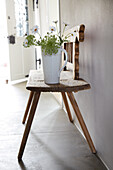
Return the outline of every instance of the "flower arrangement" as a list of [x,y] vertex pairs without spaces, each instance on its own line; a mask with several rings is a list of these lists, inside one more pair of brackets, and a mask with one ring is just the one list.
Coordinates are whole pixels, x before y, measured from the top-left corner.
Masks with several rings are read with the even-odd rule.
[[[47,54],[52,55],[54,53],[55,55],[58,51],[58,50],[64,42],[68,42],[68,38],[71,36],[75,36],[75,32],[70,33],[65,36],[64,35],[65,30],[68,25],[67,23],[64,23],[64,26],[62,36],[61,34],[60,36],[61,32],[58,32],[58,24],[57,26],[58,21],[54,21],[52,22],[56,25],[54,26],[50,26],[50,31],[46,33],[48,34],[46,35],[42,38],[39,32],[39,27],[37,25],[33,27],[32,32],[33,34],[28,35],[25,40],[23,44],[23,46],[27,48],[27,47],[34,46],[41,46],[42,51],[46,56]],[[37,39],[38,37],[38,41]]]

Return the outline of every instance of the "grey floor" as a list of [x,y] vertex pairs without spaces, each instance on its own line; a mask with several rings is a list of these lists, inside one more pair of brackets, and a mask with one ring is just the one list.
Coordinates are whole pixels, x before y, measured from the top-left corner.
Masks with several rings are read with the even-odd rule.
[[92,154],[86,142],[74,125],[69,122],[65,112],[63,111],[61,107],[51,93],[44,93],[41,95],[41,99],[39,103],[33,123],[32,127],[24,153],[23,157],[23,161],[19,163],[17,159],[18,152],[22,136],[25,126],[21,123],[25,108],[29,92],[25,88],[25,82],[20,84],[11,86],[12,85],[1,85],[0,88],[0,170],[104,170],[106,169],[102,163],[97,156]]

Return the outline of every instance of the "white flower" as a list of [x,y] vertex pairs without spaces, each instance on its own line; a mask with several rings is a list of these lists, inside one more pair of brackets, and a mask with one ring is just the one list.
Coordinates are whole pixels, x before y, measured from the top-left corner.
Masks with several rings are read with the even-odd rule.
[[52,32],[56,31],[56,28],[54,26],[50,26],[49,30]]
[[24,45],[25,46],[27,47],[28,45],[28,40],[26,39],[25,38]]
[[58,20],[54,21],[52,22],[56,24],[58,23]]
[[69,24],[65,23],[64,21],[63,23],[65,26],[69,26]]
[[39,27],[37,25],[32,28],[32,33],[35,33],[33,34],[38,33]]
[[76,35],[76,33],[74,32],[72,32],[70,33],[72,37],[75,37]]

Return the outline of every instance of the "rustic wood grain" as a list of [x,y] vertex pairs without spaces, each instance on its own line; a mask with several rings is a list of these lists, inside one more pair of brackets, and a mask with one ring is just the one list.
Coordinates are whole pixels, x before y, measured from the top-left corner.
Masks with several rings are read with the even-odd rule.
[[[40,96],[41,92],[61,92],[64,102],[68,115],[69,118],[71,122],[73,121],[72,118],[69,106],[65,93],[67,92],[67,94],[74,110],[80,124],[87,140],[90,147],[93,153],[96,153],[96,151],[91,138],[84,121],[79,109],[79,108],[73,95],[72,92],[77,92],[81,90],[91,89],[90,88],[90,84],[89,84],[85,81],[83,79],[73,80],[72,76],[72,72],[68,71],[63,71],[61,74],[61,79],[59,84],[49,85],[44,83],[44,77],[42,71],[35,70],[31,70],[29,76],[26,88],[31,91],[27,106],[26,110],[25,114],[26,113],[24,120],[25,123],[25,121],[31,104],[31,107],[27,122],[24,133],[21,143],[18,155],[18,160],[21,161],[24,151],[25,147],[32,123],[35,113],[36,109]],[[32,105],[31,103],[32,101]]]
[[76,36],[75,45],[75,51],[74,62],[74,66],[73,70],[74,68],[73,73],[73,79],[78,80],[79,78],[79,42]]
[[81,113],[79,109],[78,105],[74,97],[72,92],[69,93],[68,91],[67,94],[69,98],[73,108],[77,117],[82,129],[87,141],[92,152],[92,153],[96,153],[96,150],[94,146],[93,142],[91,138],[88,130],[85,123]]
[[64,103],[67,111],[70,122],[74,123],[73,122],[73,121],[71,113],[67,99],[65,92],[61,92]]
[[21,144],[18,155],[18,160],[20,161],[22,157],[25,147],[27,140],[30,130],[32,123],[35,113],[36,108],[40,97],[40,92],[38,92],[36,93],[35,91],[34,96],[31,108],[29,116],[27,122],[24,133]]
[[77,80],[73,80],[72,75],[73,74],[68,71],[63,71],[61,75],[60,83],[58,84],[51,85],[47,84],[44,83],[43,74],[42,72],[38,72],[37,70],[34,70],[30,71],[30,73],[29,78],[27,83],[26,88],[27,89],[31,91],[44,92],[67,92],[78,91],[83,90],[90,89],[90,84],[89,84],[85,81],[82,79]]
[[[74,80],[78,80],[79,78],[79,43],[84,41],[84,37],[85,25],[81,24],[82,25],[75,26],[70,29],[69,28],[66,32],[65,30],[65,35],[69,34],[71,32],[75,32],[76,34],[76,36],[74,37],[70,37],[69,40],[70,44],[71,42],[71,46],[70,47],[69,43],[66,43],[64,44],[64,48],[65,48],[68,54],[69,58],[67,65],[67,67],[65,67],[65,71],[66,70],[69,68],[70,70],[70,67],[73,71],[73,78]],[[74,44],[75,42],[75,46]],[[73,51],[74,49],[74,53]]]
[[85,25],[81,24],[83,25],[80,25],[79,34],[79,41],[82,42],[84,41],[84,37]]
[[32,100],[34,92],[31,91],[29,97],[27,105],[23,119],[22,123],[24,124],[26,120],[29,110]]
[[[71,42],[69,43],[64,43],[64,48],[66,51],[68,55],[68,62],[73,63],[73,43]],[[64,55],[64,59],[65,61],[65,57]]]

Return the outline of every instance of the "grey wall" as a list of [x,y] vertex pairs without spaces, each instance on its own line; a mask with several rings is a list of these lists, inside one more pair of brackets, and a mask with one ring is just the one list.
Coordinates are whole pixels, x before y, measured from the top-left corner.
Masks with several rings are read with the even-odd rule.
[[60,0],[61,12],[61,22],[65,21],[71,25],[70,28],[74,25],[85,24],[86,28],[85,33],[85,41],[80,44],[80,76],[86,80],[91,84],[91,90],[83,91],[85,92],[80,92],[76,95],[79,106],[89,130],[97,150],[97,153],[106,164],[109,168],[111,170],[113,169],[113,0]]

